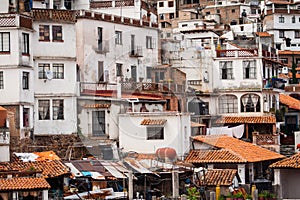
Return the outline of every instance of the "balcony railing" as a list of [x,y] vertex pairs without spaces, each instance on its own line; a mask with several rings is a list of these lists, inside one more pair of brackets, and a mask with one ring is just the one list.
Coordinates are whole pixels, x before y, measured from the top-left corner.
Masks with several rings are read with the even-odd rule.
[[142,51],[142,46],[136,46],[132,48],[130,46],[131,49],[129,53],[129,56],[132,57],[142,57],[143,56]]
[[98,39],[98,45],[94,48],[97,53],[105,53],[109,52],[109,41],[107,40],[103,41],[99,41]]
[[217,54],[217,57],[254,57],[258,56],[258,50],[256,49],[239,49],[235,50],[216,50]]
[[259,145],[277,145],[279,144],[278,139],[278,135],[266,134],[253,134],[253,143]]

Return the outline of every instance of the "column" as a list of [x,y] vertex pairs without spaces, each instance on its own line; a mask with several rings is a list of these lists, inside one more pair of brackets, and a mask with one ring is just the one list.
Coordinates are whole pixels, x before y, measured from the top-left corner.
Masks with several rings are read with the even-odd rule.
[[48,200],[48,190],[43,190],[42,195],[42,200]]
[[64,4],[64,0],[61,0],[60,5],[60,9],[66,9]]
[[245,184],[245,164],[238,164],[238,173],[241,180],[241,184]]

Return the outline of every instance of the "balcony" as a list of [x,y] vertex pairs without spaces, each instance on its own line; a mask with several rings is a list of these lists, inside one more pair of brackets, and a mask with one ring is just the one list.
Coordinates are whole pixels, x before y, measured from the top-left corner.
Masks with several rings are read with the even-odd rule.
[[266,134],[253,133],[253,144],[255,144],[263,147],[268,149],[279,153],[280,152],[279,137],[278,135]]
[[139,89],[137,90],[144,91],[151,91],[156,92],[154,91],[163,92],[167,92],[180,93],[185,92],[185,88],[184,85],[181,85],[173,83],[168,82],[162,83],[157,83],[139,82],[123,82],[121,83],[122,91],[133,91]]
[[136,46],[132,48],[131,49],[129,53],[129,56],[132,57],[142,57],[143,56],[142,53],[142,46]]
[[258,50],[256,49],[237,49],[235,50],[216,50],[217,56],[218,58],[223,57],[254,57],[258,56]]
[[102,41],[98,40],[98,45],[95,47],[94,48],[95,52],[98,53],[102,54],[104,53],[108,53],[109,51],[109,42],[108,40]]

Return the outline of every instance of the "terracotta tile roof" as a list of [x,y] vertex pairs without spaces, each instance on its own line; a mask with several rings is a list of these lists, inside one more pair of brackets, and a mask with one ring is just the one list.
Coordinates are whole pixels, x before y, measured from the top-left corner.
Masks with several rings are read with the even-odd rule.
[[11,164],[11,169],[21,171],[27,171],[31,169],[42,172],[42,177],[45,178],[49,178],[56,177],[70,173],[69,168],[65,165],[63,164],[61,160],[45,160],[30,162],[24,162],[19,159],[14,155],[12,160],[13,160]]
[[300,53],[300,51],[294,51],[286,50],[282,50],[280,51],[279,49],[278,54],[281,55],[294,55],[292,54],[297,55],[299,55]]
[[223,149],[219,150],[192,150],[189,154],[185,160],[185,162],[192,163],[246,163],[247,161],[241,157],[237,155],[233,152],[229,150]]
[[19,178],[16,178],[0,179],[0,191],[7,191],[26,190],[47,189],[51,188],[50,187],[49,183],[43,178],[29,177],[23,177]]
[[280,94],[280,103],[281,103],[288,106],[289,108],[293,109],[300,110],[300,102],[299,100],[288,95],[282,94]]
[[256,32],[256,36],[257,35],[260,37],[269,37],[272,35],[267,32]]
[[265,124],[265,123],[269,124],[276,123],[276,117],[272,115],[260,116],[240,116],[236,115],[238,116],[223,116],[215,121],[217,122],[215,123],[224,124],[231,124],[233,123],[248,124],[258,123],[263,124],[261,123]]
[[272,168],[293,168],[300,169],[300,153],[298,153],[290,157],[279,161],[274,163],[271,165],[269,166]]
[[191,121],[191,127],[206,127],[206,124],[200,123],[195,122]]
[[284,158],[286,157],[282,155],[266,149],[258,146],[251,143],[247,142],[228,136],[223,135],[220,135],[216,136],[197,136],[193,137],[194,141],[196,141],[211,145],[218,148],[222,149],[229,150],[239,157],[247,161],[248,162],[258,162],[262,161],[278,159]]
[[167,120],[163,119],[143,119],[140,124],[141,125],[163,125],[165,124]]
[[[208,169],[205,175],[206,183],[209,186],[218,186],[216,185],[225,186],[231,186],[234,179],[235,176],[237,176],[237,170],[233,169]],[[205,184],[203,179],[202,181],[201,179],[201,185]]]
[[36,159],[37,161],[50,160],[61,160],[55,153],[54,151],[45,151],[43,152],[34,152],[34,154],[38,155],[38,158]]

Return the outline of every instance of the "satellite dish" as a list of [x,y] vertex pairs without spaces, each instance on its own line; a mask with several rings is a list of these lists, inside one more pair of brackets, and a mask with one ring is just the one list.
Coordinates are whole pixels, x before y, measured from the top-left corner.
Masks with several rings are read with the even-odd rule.
[[53,72],[49,70],[45,71],[46,76],[48,80],[51,80],[53,77]]

